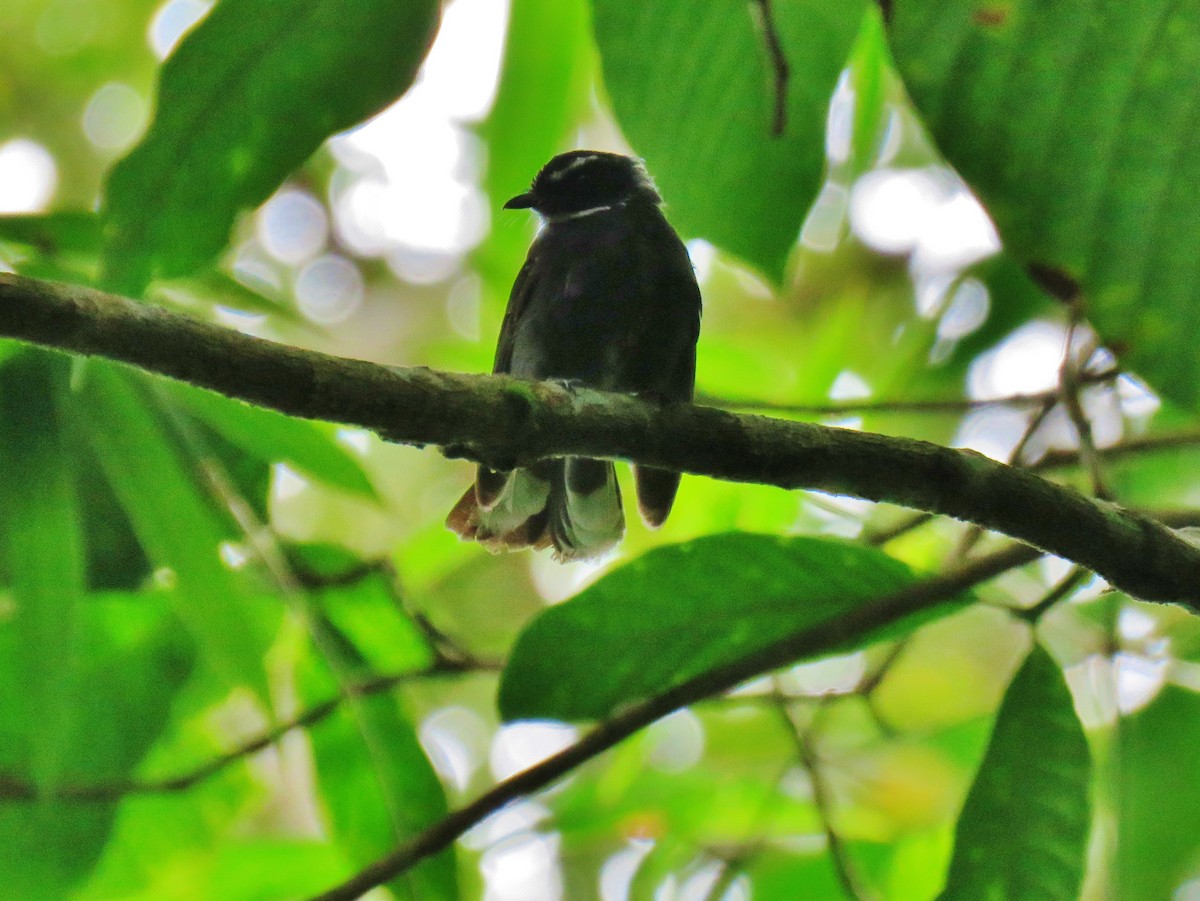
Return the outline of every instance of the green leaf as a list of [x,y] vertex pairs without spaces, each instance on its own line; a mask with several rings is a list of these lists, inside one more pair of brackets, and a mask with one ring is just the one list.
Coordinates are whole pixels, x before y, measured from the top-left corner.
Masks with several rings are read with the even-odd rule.
[[1077,901],[1085,866],[1090,817],[1090,787],[1091,765],[1087,742],[1060,669],[1045,651],[1036,645],[1011,683],[1000,708],[992,737],[959,819],[947,883],[938,901]]
[[[331,825],[331,836],[343,847],[356,867],[380,856],[447,814],[445,792],[417,737],[416,731],[396,696],[383,694],[349,699],[343,709],[312,733],[312,743],[321,793]],[[387,885],[399,898],[409,901],[457,901],[457,874],[453,848],[430,858]],[[321,624],[326,639],[321,646],[339,658],[329,662],[346,677],[357,670],[367,675],[366,659],[353,642],[328,619]],[[322,592],[322,605],[335,608],[356,606],[356,599],[370,591],[370,586]]]
[[[69,662],[72,714],[69,733],[61,737],[62,786],[127,778],[169,722],[172,702],[192,669],[193,650],[169,612],[169,603],[162,593],[122,594],[91,594],[81,609],[76,642]],[[0,805],[0,878],[6,900],[25,901],[64,898],[91,870],[107,844],[117,810],[117,803],[45,802]],[[21,737],[33,735],[47,726],[44,718],[23,719],[18,716],[18,686],[10,677],[21,639],[12,628],[0,627],[0,768],[27,777],[30,762],[20,755]]]
[[[655,549],[605,576],[572,599],[541,612],[519,637],[502,678],[498,704],[505,719],[536,718],[583,719],[604,717],[620,705],[649,697],[710,669],[750,655],[795,632],[829,622],[869,601],[912,583],[916,578],[906,566],[877,550],[837,540],[728,533]],[[869,636],[841,634],[822,651],[864,643]]]
[[333,428],[290,417],[179,383],[169,385],[170,395],[179,400],[185,409],[232,443],[267,463],[282,461],[315,480],[374,501],[379,501],[379,495],[355,456],[336,441]]
[[32,247],[45,254],[54,256],[64,252],[94,254],[99,251],[101,240],[100,218],[94,213],[86,211],[58,211],[42,214],[0,216],[0,241],[7,241]]
[[249,684],[263,699],[269,697],[262,658],[274,634],[273,622],[280,612],[274,602],[249,594],[241,578],[224,565],[219,555],[219,545],[235,536],[228,521],[214,506],[201,487],[193,464],[178,448],[155,410],[125,373],[106,363],[91,362],[74,405],[79,429],[87,436],[150,561],[173,572],[177,586],[178,614],[213,667],[232,684]]
[[1177,886],[1191,878],[1200,878],[1200,833],[1193,826],[1200,821],[1200,781],[1196,779],[1195,754],[1200,742],[1200,695],[1168,685],[1148,707],[1120,720],[1111,776],[1117,819],[1117,846],[1112,871],[1112,898],[1116,901],[1140,901],[1144,899],[1173,897]]
[[144,140],[110,173],[106,198],[105,286],[120,293],[139,295],[152,278],[186,275],[211,262],[225,245],[236,214],[267,199],[289,173],[331,135],[382,109],[408,89],[431,41],[441,8],[435,0],[314,0],[300,5],[269,0],[223,0],[178,46],[162,68],[156,115]]
[[74,463],[59,423],[58,398],[66,388],[69,365],[66,360],[40,353],[24,355],[5,368],[0,384],[0,562],[10,581],[15,614],[3,627],[15,636],[15,679],[25,711],[24,722],[39,724],[28,732],[31,775],[42,789],[52,788],[62,768],[65,736],[69,729],[73,694],[72,665],[76,650],[85,567]]
[[860,26],[865,5],[861,0],[833,3],[816,0],[788,0],[771,4],[790,74],[787,86],[787,122],[783,137],[771,134],[776,90],[766,42],[754,20],[757,4],[738,0],[658,0],[632,3],[627,0],[593,0],[594,28],[612,108],[632,148],[644,158],[666,201],[669,217],[683,236],[704,238],[751,263],[777,282],[809,206],[820,187],[825,161],[824,146],[825,118],[834,86]]
[[1009,250],[1024,263],[1046,267],[1080,284],[1087,314],[1106,343],[1165,395],[1194,406],[1200,401],[1200,346],[1192,338],[1200,329],[1200,273],[1193,264],[1195,236],[1200,229],[1200,199],[1187,187],[1200,181],[1200,150],[1195,141],[1195,73],[1200,64],[1200,16],[1195,5],[1171,0],[1070,2],[948,0],[944,3],[897,0],[892,24],[893,52],[913,98],[945,156],[967,180],[991,213]]

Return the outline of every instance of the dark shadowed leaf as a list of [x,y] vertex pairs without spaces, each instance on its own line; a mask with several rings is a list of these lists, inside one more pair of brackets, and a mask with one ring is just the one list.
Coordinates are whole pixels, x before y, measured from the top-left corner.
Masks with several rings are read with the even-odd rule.
[[58,402],[67,384],[69,363],[58,356],[26,353],[6,368],[0,387],[0,568],[8,575],[16,615],[0,617],[0,628],[14,637],[9,646],[15,656],[9,663],[18,701],[25,706],[25,721],[39,726],[26,732],[29,775],[44,789],[53,786],[62,768],[65,737],[70,728],[71,707],[74,701],[73,662],[77,649],[85,566],[74,465],[59,419]]
[[894,4],[893,49],[899,67],[941,150],[984,201],[1010,251],[1025,264],[1037,264],[1080,284],[1088,316],[1108,344],[1164,394],[1194,406],[1200,399],[1200,307],[1193,301],[1200,287],[1200,272],[1194,264],[1194,237],[1200,225],[1200,200],[1192,187],[1200,180],[1200,147],[1195,140],[1195,74],[1200,64],[1200,6],[1168,0],[1045,3],[1029,0],[982,4],[974,0],[900,0]]
[[806,213],[819,188],[825,161],[824,140],[826,114],[836,81],[860,25],[865,4],[856,0],[828,4],[817,0],[788,0],[771,3],[790,74],[787,89],[787,118],[784,136],[772,135],[775,88],[766,42],[755,20],[758,4],[741,0],[661,0],[633,3],[623,0],[594,0],[594,27],[612,107],[634,151],[644,157],[666,200],[669,218],[685,238],[702,237],[735,254],[778,281]]
[[261,203],[329,136],[380,110],[409,87],[432,37],[441,6],[433,0],[314,0],[300,5],[269,0],[224,0],[180,44],[162,68],[156,115],[143,141],[113,169],[108,182],[105,211],[105,285],[115,291],[138,296],[152,278],[186,275],[212,261],[226,243],[234,219],[241,210]]
[[1044,650],[1036,645],[1011,683],[1003,701],[987,751],[960,815],[947,884],[938,901],[1034,901],[1076,901],[1082,881],[1090,821],[1090,788],[1091,764],[1088,745],[1060,669]]
[[[824,623],[915,581],[907,566],[877,550],[836,540],[732,533],[701,538],[684,544],[657,548],[603,577],[574,598],[540,613],[519,637],[501,681],[499,705],[505,719],[535,718],[582,719],[603,717],[622,704],[646,698],[708,670],[751,654],[790,634]],[[869,638],[839,634],[824,651]]]
[[247,684],[264,699],[268,697],[262,658],[272,638],[279,608],[276,602],[251,593],[243,578],[225,565],[220,556],[221,543],[240,537],[201,486],[200,474],[171,437],[155,409],[128,374],[96,360],[89,364],[80,392],[73,396],[77,426],[90,442],[148,557],[176,579],[177,614],[196,640],[202,657],[231,684]]

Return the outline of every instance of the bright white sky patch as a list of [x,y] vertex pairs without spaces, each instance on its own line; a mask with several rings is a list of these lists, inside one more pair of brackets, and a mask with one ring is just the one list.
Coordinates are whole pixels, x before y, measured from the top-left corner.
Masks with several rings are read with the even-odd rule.
[[[332,152],[348,171],[333,188],[335,225],[343,239],[358,254],[382,256],[404,248],[456,256],[480,241],[488,229],[487,203],[477,184],[484,160],[478,140],[461,126],[484,118],[494,97],[504,41],[508,4],[494,0],[456,0],[447,8],[439,34],[414,86],[401,100],[362,126],[331,141]],[[413,260],[423,272],[429,268],[421,256],[398,254],[394,267],[403,276]]]
[[40,212],[49,204],[57,184],[57,170],[53,157],[42,145],[26,138],[17,138],[0,145],[0,214],[14,214]]
[[151,21],[147,35],[148,41],[157,58],[162,59],[167,57],[183,35],[206,15],[212,7],[212,3],[204,0],[168,0],[158,10]]
[[981,356],[972,364],[968,378],[969,395],[977,400],[1002,397],[1015,393],[1036,393],[1053,389],[1057,386],[1065,343],[1065,328],[1060,325],[1042,321],[1035,321],[1020,328],[997,348]]

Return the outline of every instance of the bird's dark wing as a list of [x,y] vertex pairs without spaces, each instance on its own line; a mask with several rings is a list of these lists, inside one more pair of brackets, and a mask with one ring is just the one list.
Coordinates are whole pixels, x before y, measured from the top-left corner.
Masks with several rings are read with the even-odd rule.
[[[649,399],[667,403],[691,401],[694,393],[697,341],[700,327],[701,297],[690,260],[684,247],[675,236],[664,232],[657,243],[661,253],[650,265],[654,276],[650,281],[651,295],[646,300],[648,308],[656,311],[652,331],[656,346],[637,349],[632,356],[634,362],[646,359],[646,355],[659,354],[660,368],[633,377],[644,382],[643,392]],[[669,516],[680,482],[680,474],[669,470],[635,465],[634,470],[639,512],[644,522],[652,528],[659,528]],[[662,219],[661,226],[669,232],[670,226]]]
[[524,311],[528,308],[535,284],[536,256],[536,243],[514,281],[498,339],[493,368],[493,373],[499,374],[511,372],[513,350],[519,323]]

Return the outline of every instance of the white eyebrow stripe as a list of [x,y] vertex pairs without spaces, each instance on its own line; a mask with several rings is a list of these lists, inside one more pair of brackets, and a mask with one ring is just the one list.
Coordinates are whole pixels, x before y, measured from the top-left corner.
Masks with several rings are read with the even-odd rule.
[[558,214],[548,217],[552,221],[562,221],[580,218],[607,211],[619,208],[624,206],[624,204],[609,204],[569,213]]
[[563,178],[569,173],[575,169],[600,158],[598,154],[590,154],[576,158],[559,170],[551,172],[548,176],[549,180],[557,182]]

